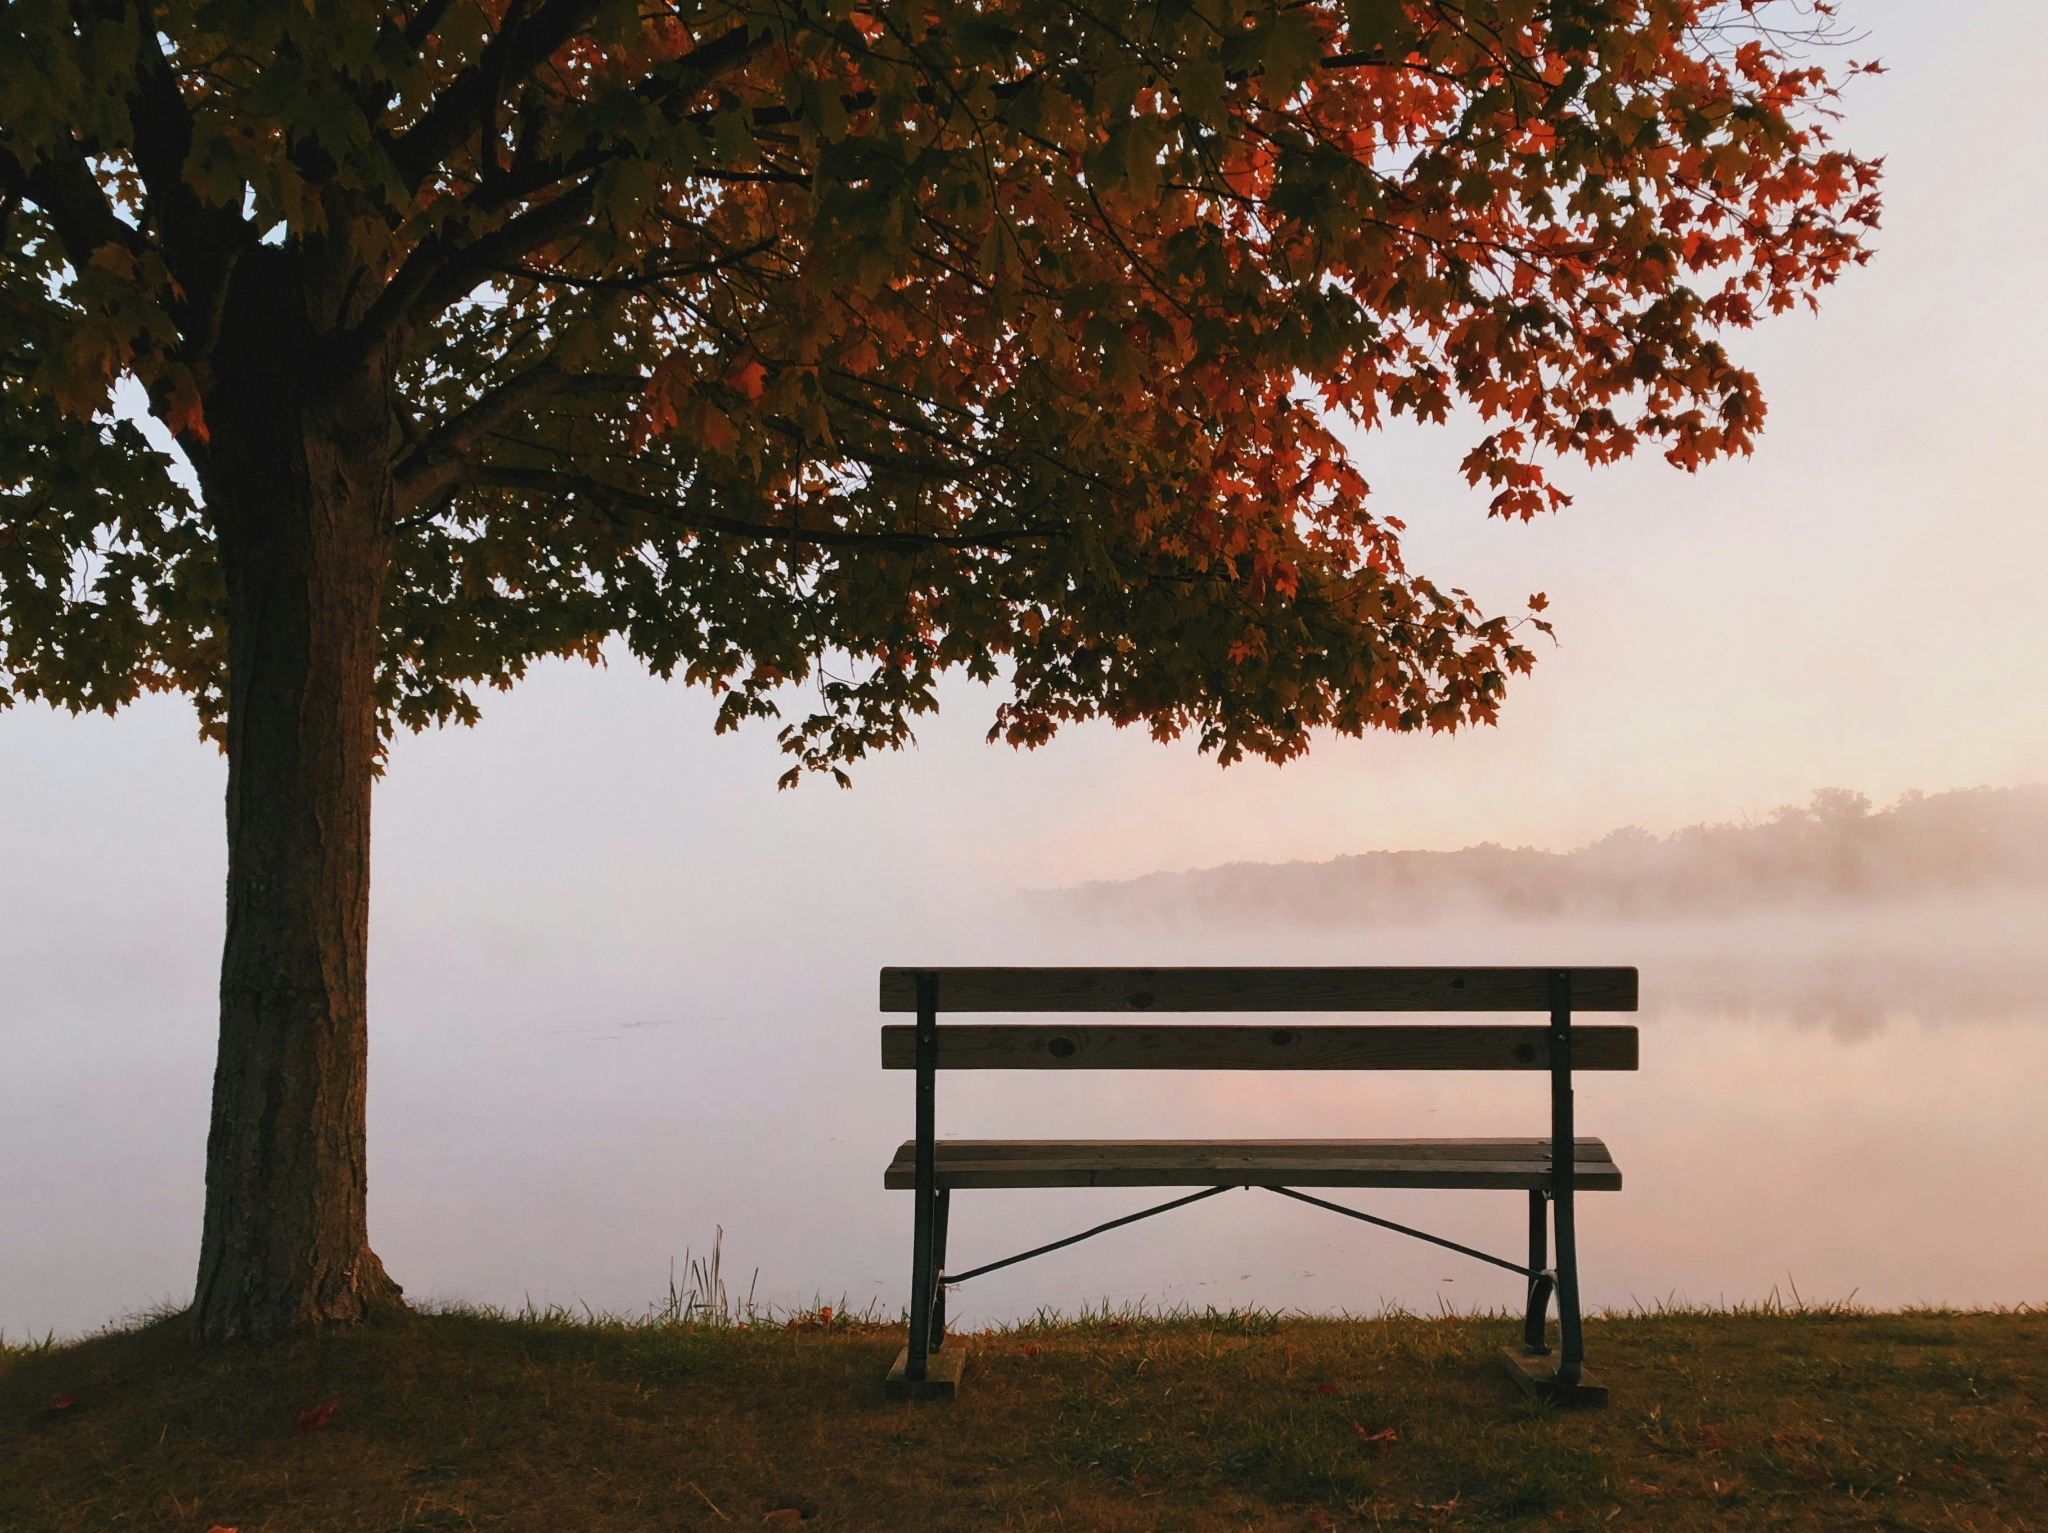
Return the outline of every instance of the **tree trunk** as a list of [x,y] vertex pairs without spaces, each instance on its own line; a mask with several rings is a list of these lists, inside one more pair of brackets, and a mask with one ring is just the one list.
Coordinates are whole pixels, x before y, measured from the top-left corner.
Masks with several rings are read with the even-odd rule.
[[366,1215],[366,960],[380,603],[392,546],[391,385],[378,365],[328,368],[297,263],[266,248],[248,255],[236,273],[204,395],[209,438],[200,472],[228,592],[228,877],[219,1043],[208,1147],[204,1225],[192,1320],[202,1340],[264,1342],[313,1326],[354,1321],[401,1300],[369,1244]]

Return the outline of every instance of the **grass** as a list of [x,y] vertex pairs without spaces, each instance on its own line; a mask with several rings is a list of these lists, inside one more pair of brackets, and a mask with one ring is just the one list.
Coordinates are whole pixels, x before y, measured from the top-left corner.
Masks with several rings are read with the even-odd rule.
[[1238,1313],[1053,1317],[972,1338],[963,1397],[951,1404],[886,1402],[880,1385],[902,1328],[823,1312],[778,1318],[680,1300],[641,1320],[545,1313],[426,1312],[260,1351],[199,1352],[173,1315],[73,1343],[0,1348],[0,1528],[45,1533],[79,1530],[635,1530],[802,1526],[871,1529],[1751,1528],[2048,1529],[2048,1316],[2032,1312],[1674,1311],[1590,1321],[1588,1351],[1615,1400],[1606,1412],[1557,1412],[1522,1400],[1492,1363],[1513,1322],[1466,1318],[1309,1319]]

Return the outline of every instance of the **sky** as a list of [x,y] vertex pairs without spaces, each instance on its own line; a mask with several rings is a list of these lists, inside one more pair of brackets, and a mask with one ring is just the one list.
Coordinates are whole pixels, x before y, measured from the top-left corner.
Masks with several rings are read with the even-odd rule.
[[[904,1084],[873,1067],[874,966],[935,961],[1379,961],[1371,953],[1538,953],[1525,931],[1275,942],[1270,933],[1157,934],[1035,926],[1019,892],[1169,869],[1490,842],[1569,849],[1631,823],[1653,830],[1760,815],[1824,786],[1897,794],[2048,780],[2048,655],[2039,636],[2048,539],[2040,466],[2044,410],[2044,125],[2036,103],[2048,7],[1844,0],[1889,73],[1853,86],[1844,140],[1888,161],[1877,258],[1830,293],[1819,316],[1785,316],[1734,344],[1773,402],[1757,456],[1687,476],[1655,459],[1565,477],[1576,504],[1533,525],[1491,523],[1454,471],[1474,429],[1396,430],[1360,444],[1379,507],[1408,521],[1410,566],[1502,610],[1542,589],[1560,632],[1492,729],[1458,737],[1322,740],[1305,762],[1231,767],[1109,727],[1082,727],[1032,754],[981,743],[995,698],[957,684],[914,750],[865,764],[853,788],[780,791],[771,730],[714,738],[705,696],[613,666],[545,666],[513,696],[488,699],[481,727],[400,739],[377,798],[372,951],[372,1237],[402,1282],[428,1296],[629,1306],[656,1298],[671,1260],[727,1228],[728,1261],[762,1265],[765,1291],[893,1294],[901,1208],[879,1191],[879,1169],[909,1118]],[[152,699],[109,721],[19,708],[0,717],[0,959],[9,978],[0,1031],[0,1334],[71,1333],[191,1290],[221,915],[223,769],[180,702]],[[1742,1221],[1658,1120],[1769,1123],[1816,1166],[1886,1134],[1902,1092],[1955,1054],[1955,1034],[1902,1025],[1849,1060],[1827,1028],[1710,1018],[1704,1002],[1657,1015],[1688,1071],[1607,1099],[1667,1172],[1663,1201],[1611,1226],[1617,1302],[1650,1290],[1759,1295],[1780,1275],[1760,1248],[1721,1261]],[[1947,1267],[1885,1251],[1860,1205],[1816,1226],[1809,1270],[1843,1291],[2001,1303],[2048,1293],[2048,1246],[2008,1246]],[[1911,1115],[1951,1157],[2030,1155],[2012,1065],[2048,1053],[2042,1006],[1978,1024],[2006,1070],[1950,1072]],[[1135,1266],[1062,1266],[1059,1293],[1199,1294],[1333,1304],[1322,1277],[1263,1289],[1193,1235],[1161,1235]],[[1099,1111],[1234,1124],[1292,1121],[1299,1104],[1193,1086],[1139,1106],[1080,1091],[1036,1123],[1006,1096],[964,1088],[949,1100],[1041,1132]],[[1365,1102],[1421,1122],[1437,1109],[1342,1087],[1314,1097],[1333,1124]],[[1977,1211],[1924,1155],[1910,1174],[1961,1228]],[[1635,962],[1634,938],[1552,932],[1572,952]],[[1411,1304],[1440,1274],[1395,1263],[1377,1294]],[[1250,1213],[1230,1226],[1233,1253],[1277,1238]],[[1016,1228],[1082,1222],[1036,1200]],[[1478,1113],[1491,1096],[1426,1099]],[[1311,1244],[1286,1271],[1326,1270]]]

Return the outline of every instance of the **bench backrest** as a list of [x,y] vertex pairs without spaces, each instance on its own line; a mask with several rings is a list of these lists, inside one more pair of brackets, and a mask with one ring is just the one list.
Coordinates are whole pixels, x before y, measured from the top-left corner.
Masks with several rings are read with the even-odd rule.
[[[1544,1012],[1551,1025],[1243,1025],[1126,1023],[949,1024],[933,1031],[933,1069],[1077,1069],[1552,1070],[1556,1030],[1575,1011],[1635,1011],[1638,973],[1634,968],[1440,967],[1070,968],[885,968],[881,974],[881,1009],[886,1012],[962,1013],[1019,1012]],[[1634,1026],[1570,1026],[1569,1070],[1636,1070],[1639,1038]],[[918,1027],[899,1024],[882,1028],[882,1064],[887,1069],[918,1069]]]

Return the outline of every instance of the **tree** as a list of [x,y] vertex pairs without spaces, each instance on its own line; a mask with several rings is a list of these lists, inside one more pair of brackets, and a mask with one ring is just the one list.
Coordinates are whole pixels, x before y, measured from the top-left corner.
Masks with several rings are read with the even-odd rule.
[[[1684,468],[1751,447],[1764,402],[1719,337],[1814,295],[1867,252],[1878,168],[1829,142],[1839,79],[1807,58],[1830,24],[1795,9],[1796,37],[1769,28],[1769,0],[1116,0],[1081,8],[1037,0],[9,0],[0,23],[0,695],[111,711],[144,690],[185,691],[227,755],[228,915],[196,1324],[202,1337],[262,1339],[398,1302],[367,1240],[364,1193],[365,966],[372,780],[391,729],[476,718],[479,687],[508,687],[539,656],[597,657],[606,642],[721,694],[718,728],[779,716],[792,779],[904,741],[948,668],[1003,688],[990,737],[1035,746],[1068,721],[1101,716],[1234,757],[1292,757],[1317,730],[1450,729],[1494,719],[1508,677],[1531,666],[1522,625],[1404,568],[1398,518],[1376,513],[1342,433],[1470,404],[1487,423],[1464,468],[1506,518],[1561,506],[1545,465],[1657,447]],[[145,405],[191,466],[196,497],[131,420]]]

